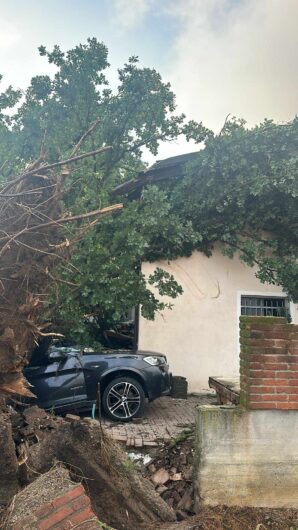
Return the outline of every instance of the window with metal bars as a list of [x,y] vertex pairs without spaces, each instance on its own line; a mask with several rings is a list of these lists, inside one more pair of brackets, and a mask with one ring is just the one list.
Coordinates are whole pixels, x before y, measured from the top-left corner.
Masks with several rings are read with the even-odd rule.
[[284,317],[289,317],[289,303],[287,297],[271,297],[253,296],[241,295],[241,315],[252,316]]

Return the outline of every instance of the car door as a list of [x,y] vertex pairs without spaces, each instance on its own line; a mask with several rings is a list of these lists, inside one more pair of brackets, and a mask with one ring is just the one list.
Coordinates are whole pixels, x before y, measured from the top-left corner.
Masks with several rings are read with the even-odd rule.
[[84,374],[79,354],[68,353],[63,355],[58,352],[50,352],[48,359],[48,364],[41,366],[29,366],[24,373],[33,387],[32,391],[37,397],[40,406],[47,409],[54,408],[62,408],[71,405],[75,405],[87,399]]

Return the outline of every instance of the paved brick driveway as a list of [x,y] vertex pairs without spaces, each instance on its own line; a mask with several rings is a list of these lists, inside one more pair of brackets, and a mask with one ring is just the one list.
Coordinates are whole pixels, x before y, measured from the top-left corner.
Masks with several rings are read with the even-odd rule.
[[197,405],[216,403],[216,398],[212,395],[199,395],[197,396],[191,396],[186,400],[163,397],[153,402],[146,405],[145,414],[143,419],[134,421],[129,423],[116,423],[103,418],[102,425],[112,438],[121,442],[125,443],[127,447],[152,447],[157,446],[159,441],[168,440],[176,436],[180,432],[195,423],[195,409]]

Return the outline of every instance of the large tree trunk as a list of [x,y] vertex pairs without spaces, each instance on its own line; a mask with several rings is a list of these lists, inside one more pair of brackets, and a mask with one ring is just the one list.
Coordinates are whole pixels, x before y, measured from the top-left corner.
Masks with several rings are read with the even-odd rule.
[[93,509],[100,519],[116,528],[139,528],[141,523],[164,521],[175,521],[176,517],[174,512],[156,492],[152,484],[135,470],[125,454],[116,442],[109,438],[103,431],[97,422],[90,422],[77,421],[70,423],[64,421],[39,443],[31,446],[27,463],[33,478],[49,470],[59,461],[70,470],[74,478],[82,478],[91,499]]
[[33,345],[34,337],[28,329],[28,321],[25,315],[21,313],[18,307],[11,308],[7,307],[1,323],[0,340],[0,385],[1,393],[9,396],[15,394],[26,396],[32,396],[27,383],[22,374],[22,370],[26,363],[26,357],[28,352]]
[[8,415],[4,413],[0,414],[0,449],[1,453],[0,478],[0,505],[6,505],[19,489],[18,472],[18,465],[16,455],[15,446],[12,435],[12,430]]

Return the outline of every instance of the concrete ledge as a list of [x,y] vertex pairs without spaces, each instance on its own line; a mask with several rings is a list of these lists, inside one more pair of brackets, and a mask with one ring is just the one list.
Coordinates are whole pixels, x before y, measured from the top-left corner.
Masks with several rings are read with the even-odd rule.
[[203,405],[197,408],[196,429],[196,446],[194,475],[195,489],[195,505],[197,509],[203,505],[216,505],[221,504],[230,505],[264,507],[289,507],[298,508],[298,411],[280,411],[276,410],[264,411],[246,411],[240,407]]

